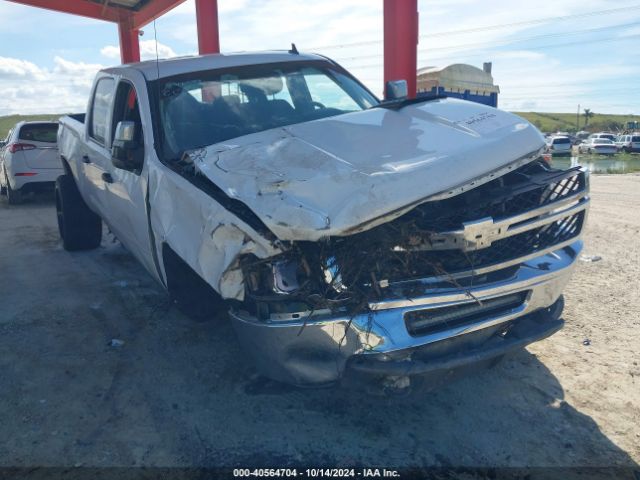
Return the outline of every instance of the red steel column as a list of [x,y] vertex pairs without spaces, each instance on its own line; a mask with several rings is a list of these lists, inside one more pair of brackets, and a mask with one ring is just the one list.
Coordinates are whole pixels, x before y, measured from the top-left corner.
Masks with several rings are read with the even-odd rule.
[[408,92],[410,99],[416,96],[417,57],[418,33],[418,17],[417,0],[384,0],[384,81],[407,80]]
[[217,0],[195,0],[199,51],[200,55],[220,52],[219,31],[218,15]]
[[120,46],[121,60],[123,64],[129,63],[140,62],[139,29],[132,28],[130,19],[120,20],[118,24]]

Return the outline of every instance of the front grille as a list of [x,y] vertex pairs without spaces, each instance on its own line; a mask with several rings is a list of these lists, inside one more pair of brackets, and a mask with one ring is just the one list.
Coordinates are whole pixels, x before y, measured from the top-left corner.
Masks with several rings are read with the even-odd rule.
[[476,301],[450,306],[425,309],[407,312],[404,316],[405,323],[408,331],[412,336],[420,336],[435,333],[453,328],[461,327],[472,324],[487,318],[501,316],[523,305],[527,296],[528,292],[518,292],[518,293],[497,297],[481,301]]
[[[419,275],[432,275],[452,274],[508,261],[543,250],[554,245],[570,240],[578,236],[581,230],[585,212],[580,212],[571,216],[538,228],[494,242],[490,247],[470,252],[464,252],[460,250],[452,250],[413,252],[404,252],[404,262],[409,262],[410,258],[415,261],[416,266],[425,265],[431,265],[428,269],[415,269],[412,276]],[[391,280],[402,280],[394,276]]]
[[586,213],[582,210],[546,224],[509,237],[496,239],[487,247],[469,251],[461,248],[451,248],[436,250],[415,247],[429,242],[428,237],[444,232],[464,228],[464,223],[489,217],[500,220],[563,200],[586,191],[585,173],[577,168],[565,171],[550,169],[543,161],[536,161],[491,182],[448,199],[422,204],[399,218],[365,232],[348,237],[332,239],[333,264],[339,271],[343,285],[360,288],[381,281],[396,282],[435,276],[446,277],[458,273],[503,263],[544,250],[580,236]]
[[486,217],[497,219],[514,215],[538,207],[551,204],[584,190],[586,186],[585,173],[577,168],[565,171],[551,170],[538,163],[531,165],[527,165],[502,177],[460,195],[444,200],[426,203],[417,207],[401,218],[415,222],[416,226],[423,230],[436,232],[459,229],[466,222]]

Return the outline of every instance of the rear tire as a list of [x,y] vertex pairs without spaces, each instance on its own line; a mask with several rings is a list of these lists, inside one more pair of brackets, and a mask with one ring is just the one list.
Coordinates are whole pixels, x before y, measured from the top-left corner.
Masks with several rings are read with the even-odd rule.
[[16,205],[21,203],[22,201],[22,195],[20,191],[18,190],[13,190],[7,180],[6,193],[7,198],[9,206],[10,205]]
[[22,198],[21,192],[12,189],[9,182],[8,177],[5,170],[4,174],[6,186],[1,189],[1,193],[7,196],[7,198],[9,205],[15,205],[21,202]]
[[100,245],[102,234],[102,222],[100,217],[90,210],[82,198],[71,175],[62,175],[56,180],[55,189],[56,210],[59,230],[64,249],[68,251],[88,250],[96,248]]

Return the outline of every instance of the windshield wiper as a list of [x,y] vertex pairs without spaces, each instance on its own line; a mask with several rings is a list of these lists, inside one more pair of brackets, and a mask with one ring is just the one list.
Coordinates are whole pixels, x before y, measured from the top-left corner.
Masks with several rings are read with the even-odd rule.
[[409,98],[399,99],[395,100],[383,101],[378,104],[371,107],[372,108],[384,108],[394,110],[398,110],[406,106],[429,101],[440,99],[447,98],[447,96],[443,94],[431,94],[427,95],[422,95],[418,97],[413,98]]

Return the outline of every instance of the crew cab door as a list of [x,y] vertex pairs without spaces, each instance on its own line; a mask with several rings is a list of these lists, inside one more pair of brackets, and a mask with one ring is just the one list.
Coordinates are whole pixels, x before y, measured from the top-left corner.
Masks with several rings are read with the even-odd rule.
[[[83,182],[78,182],[85,198],[97,212],[120,241],[151,272],[155,272],[146,207],[147,177],[144,161],[145,143],[137,92],[132,83],[117,77],[103,76],[97,80],[91,103],[87,127],[86,152],[82,158]],[[134,154],[138,160],[138,168],[130,169],[116,168],[113,163],[111,149],[117,123],[126,120],[136,122],[138,146]]]
[[126,167],[121,168],[115,167],[111,151],[106,169],[106,174],[103,179],[108,195],[105,204],[107,208],[104,217],[114,233],[130,252],[134,254],[147,268],[151,272],[155,271],[147,211],[147,201],[148,177],[145,162],[145,130],[149,125],[148,121],[143,123],[139,98],[136,87],[127,80],[121,79],[117,85],[112,109],[110,135],[110,145],[113,145],[116,128],[119,122],[133,122],[135,126],[135,141],[137,146],[129,152],[130,162]]

